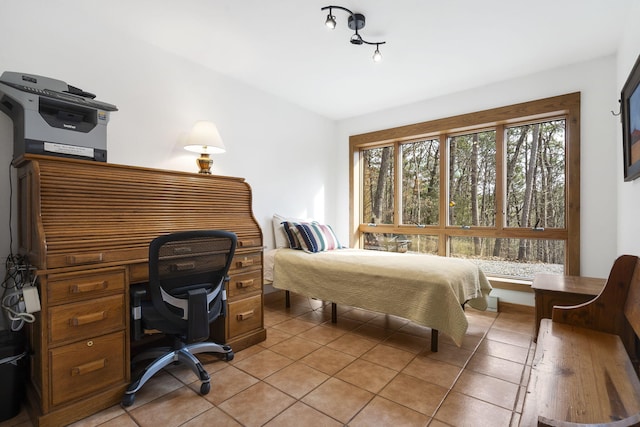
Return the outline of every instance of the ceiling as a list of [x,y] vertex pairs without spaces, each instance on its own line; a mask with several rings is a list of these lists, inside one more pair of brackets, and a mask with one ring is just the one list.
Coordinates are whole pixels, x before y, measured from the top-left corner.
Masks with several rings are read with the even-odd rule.
[[[440,1],[414,0],[181,0],[111,0],[103,5],[105,19],[123,31],[163,49],[330,118],[338,120],[431,98],[615,53],[634,0],[448,0]],[[356,46],[349,43],[352,31],[347,28],[347,13],[336,9],[337,28],[331,32],[324,24],[327,13],[321,6],[338,5],[366,15],[366,26],[359,32],[366,40],[387,42],[379,48],[384,56],[381,63],[372,62],[373,46]]]

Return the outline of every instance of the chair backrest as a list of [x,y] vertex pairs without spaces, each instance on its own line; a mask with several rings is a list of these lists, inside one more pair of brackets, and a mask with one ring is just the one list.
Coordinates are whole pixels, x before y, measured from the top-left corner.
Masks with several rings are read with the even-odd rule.
[[197,341],[208,337],[209,323],[216,319],[224,310],[225,283],[236,247],[238,237],[233,233],[221,230],[196,230],[172,233],[155,238],[149,245],[149,286],[154,307],[161,316],[178,328],[188,341]]

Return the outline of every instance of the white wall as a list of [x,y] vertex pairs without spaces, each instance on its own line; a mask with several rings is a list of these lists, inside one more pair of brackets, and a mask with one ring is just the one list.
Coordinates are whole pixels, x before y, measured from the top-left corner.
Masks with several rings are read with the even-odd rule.
[[[622,130],[620,125],[616,135],[616,155],[617,159],[616,180],[618,195],[617,211],[618,217],[618,228],[617,232],[618,240],[617,250],[618,254],[627,254],[640,255],[640,179],[630,182],[623,182]],[[629,16],[629,20],[626,26],[627,30],[619,47],[617,61],[617,82],[616,89],[618,96],[640,53],[640,28],[637,24],[637,17],[640,12],[640,3],[636,3]]]
[[[330,222],[334,222],[336,209],[333,203],[336,182],[332,171],[336,149],[334,122],[227,77],[203,68],[115,30],[94,19],[95,13],[83,13],[73,8],[60,8],[56,2],[3,2],[0,14],[0,39],[4,41],[0,54],[0,71],[18,71],[56,78],[96,94],[97,99],[115,104],[120,110],[112,114],[107,130],[108,161],[114,163],[197,172],[194,153],[188,153],[177,145],[196,120],[213,120],[217,125],[227,148],[226,154],[214,155],[214,173],[244,177],[252,187],[254,213],[263,230],[265,246],[273,247],[273,235],[270,220],[274,212],[292,216],[313,217]],[[12,153],[13,136],[11,119],[0,113],[0,246],[0,257],[3,261],[9,253],[9,178]],[[17,238],[14,231],[14,251]]]
[[[346,183],[338,188],[339,212],[348,212],[348,137],[352,135],[425,121],[574,92],[581,92],[581,275],[597,277],[606,277],[616,256],[616,185],[619,180],[616,133],[618,129],[618,121],[609,111],[617,109],[617,99],[615,83],[615,56],[596,60],[532,75],[401,107],[340,121],[338,127],[338,136],[341,145],[339,182]],[[525,296],[503,294],[511,301],[532,304],[531,295]],[[345,214],[339,223],[340,227],[348,227]],[[339,228],[338,233],[346,234],[349,229]]]

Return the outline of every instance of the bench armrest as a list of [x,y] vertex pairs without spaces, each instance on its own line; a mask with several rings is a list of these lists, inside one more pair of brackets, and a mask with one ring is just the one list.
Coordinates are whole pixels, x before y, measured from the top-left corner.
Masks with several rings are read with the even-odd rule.
[[623,309],[638,260],[637,256],[623,255],[616,260],[612,268],[608,279],[601,293],[591,301],[579,305],[566,307],[554,306],[552,313],[552,318],[554,322],[567,324],[622,336],[627,334],[628,326]]

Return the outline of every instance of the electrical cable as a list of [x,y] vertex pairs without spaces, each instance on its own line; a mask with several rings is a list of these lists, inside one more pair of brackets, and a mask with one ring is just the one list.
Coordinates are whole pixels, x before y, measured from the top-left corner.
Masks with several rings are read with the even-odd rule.
[[33,314],[22,311],[17,311],[11,308],[12,307],[18,306],[19,309],[23,309],[24,303],[21,304],[21,294],[16,293],[7,295],[2,299],[2,308],[4,309],[7,316],[11,322],[11,330],[16,331],[21,330],[25,323],[32,323],[36,320]]
[[8,178],[9,186],[9,256],[13,257],[13,243],[12,214],[13,189],[12,178],[12,161],[10,161],[8,169],[9,173],[9,180]]
[[31,323],[35,321],[33,314],[26,312],[26,308],[23,297],[23,290],[25,286],[35,286],[37,279],[36,269],[30,265],[26,257],[9,255],[5,264],[6,274],[1,286],[4,288],[2,298],[0,304],[11,324],[11,330],[18,331],[23,327],[25,323]]
[[27,257],[13,254],[12,213],[12,206],[13,192],[11,162],[9,168],[9,254],[5,262],[5,276],[0,286],[3,288],[0,304],[11,324],[10,327],[12,331],[17,331],[23,328],[25,323],[31,323],[35,321],[35,316],[27,312],[23,297],[23,288],[26,286],[35,286],[37,278],[36,269],[30,265]]

